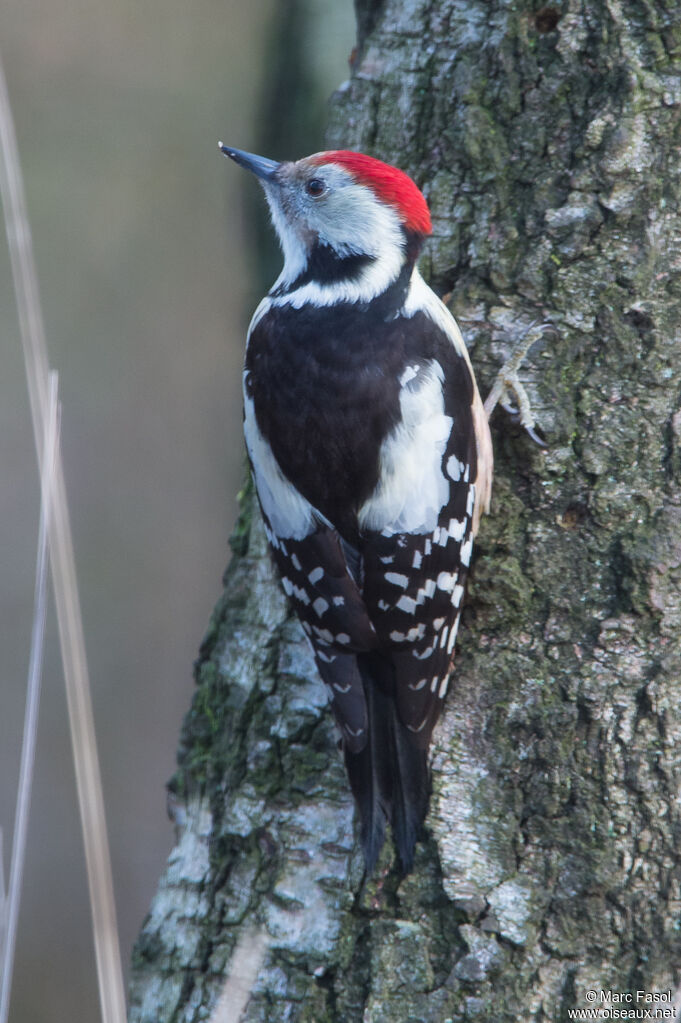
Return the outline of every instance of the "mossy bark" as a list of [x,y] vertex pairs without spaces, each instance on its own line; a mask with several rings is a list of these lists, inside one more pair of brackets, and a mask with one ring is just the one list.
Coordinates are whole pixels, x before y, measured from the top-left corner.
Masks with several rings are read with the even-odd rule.
[[258,519],[247,496],[224,592],[197,662],[197,692],[184,728],[173,797],[179,839],[135,951],[131,1020],[141,1023],[208,1019],[223,990],[233,950],[254,927],[265,940],[244,1021],[320,1023],[567,1020],[570,1008],[587,1009],[586,991],[665,992],[676,987],[681,959],[681,706],[681,125],[681,20],[679,8],[657,0],[569,0],[547,7],[525,0],[358,0],[360,39],[351,81],[334,97],[328,144],[366,150],[411,172],[428,196],[435,228],[422,268],[460,320],[484,392],[524,329],[536,321],[552,323],[520,371],[549,447],[541,451],[500,411],[492,419],[497,469],[493,505],[479,536],[452,692],[435,739],[429,841],[419,849],[414,873],[400,883],[387,848],[376,877],[363,887],[350,799],[330,717],[301,631],[291,619],[269,565]]

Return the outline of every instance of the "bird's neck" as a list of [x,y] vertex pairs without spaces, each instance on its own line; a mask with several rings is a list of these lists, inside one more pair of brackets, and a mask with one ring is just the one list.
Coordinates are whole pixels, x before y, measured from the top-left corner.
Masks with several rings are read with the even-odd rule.
[[285,251],[285,264],[282,272],[269,293],[270,298],[276,305],[289,305],[299,308],[306,306],[332,306],[340,304],[365,305],[376,302],[398,309],[406,297],[421,244],[419,239],[406,237],[404,245],[378,248],[375,253],[359,252],[340,252],[328,245],[317,242],[301,256],[300,252]]

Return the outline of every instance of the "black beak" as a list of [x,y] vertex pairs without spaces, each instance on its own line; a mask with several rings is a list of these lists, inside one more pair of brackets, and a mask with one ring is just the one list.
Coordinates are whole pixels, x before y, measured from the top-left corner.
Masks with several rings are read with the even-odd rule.
[[250,171],[258,177],[266,181],[272,181],[280,164],[275,161],[226,146],[221,142],[219,142],[219,147],[222,152],[233,160],[238,164]]

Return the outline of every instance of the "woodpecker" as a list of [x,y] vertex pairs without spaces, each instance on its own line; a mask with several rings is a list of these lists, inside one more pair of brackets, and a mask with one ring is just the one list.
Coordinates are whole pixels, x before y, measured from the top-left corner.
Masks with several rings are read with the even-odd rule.
[[285,259],[282,272],[256,310],[248,331],[243,382],[245,440],[270,548],[284,588],[310,642],[340,733],[346,768],[359,815],[366,869],[373,871],[390,821],[402,872],[410,871],[430,799],[428,748],[446,695],[473,543],[481,515],[489,506],[493,464],[490,431],[465,344],[453,317],[421,276],[415,264],[432,224],[425,197],[407,174],[370,156],[351,151],[325,151],[294,162],[278,162],[219,144],[223,153],[260,179]]

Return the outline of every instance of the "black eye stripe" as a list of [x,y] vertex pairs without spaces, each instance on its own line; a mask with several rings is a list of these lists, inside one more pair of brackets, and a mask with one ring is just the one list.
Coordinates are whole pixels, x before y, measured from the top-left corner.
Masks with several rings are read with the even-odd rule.
[[306,182],[305,189],[308,194],[313,197],[318,197],[325,191],[325,185],[322,179],[316,178],[312,178]]

